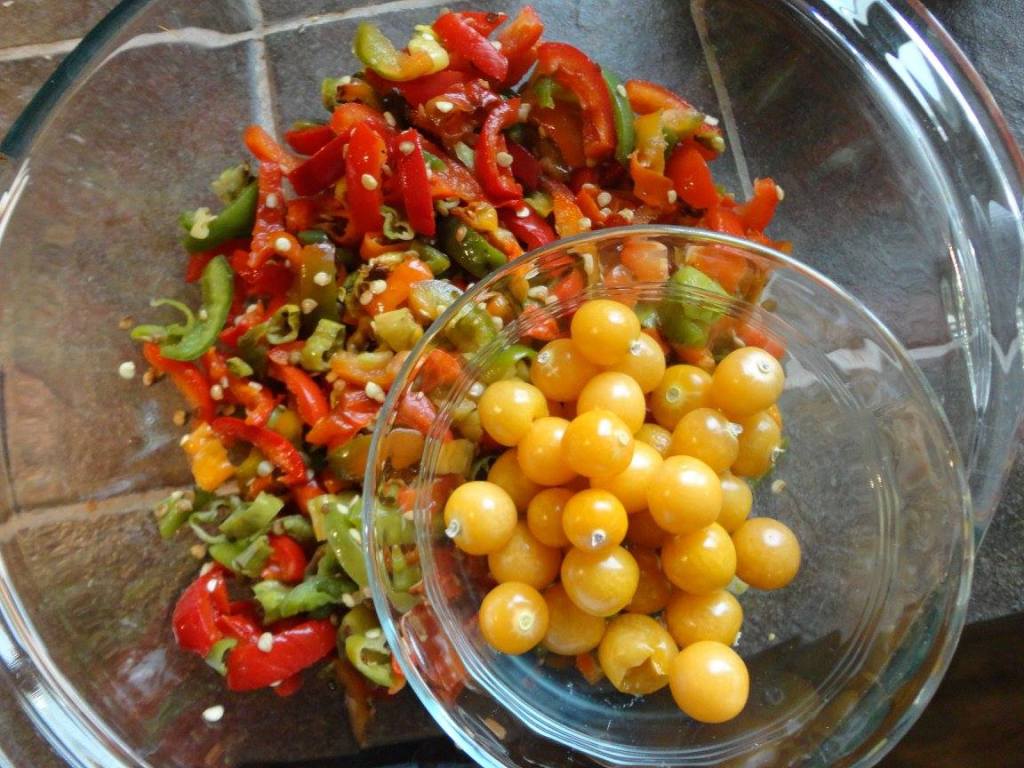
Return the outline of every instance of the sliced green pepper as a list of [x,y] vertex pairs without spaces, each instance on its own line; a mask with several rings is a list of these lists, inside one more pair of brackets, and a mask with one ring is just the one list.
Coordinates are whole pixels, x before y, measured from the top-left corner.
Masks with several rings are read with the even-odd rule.
[[538,106],[548,109],[553,109],[555,106],[554,95],[555,81],[549,77],[540,77],[533,83],[533,93],[536,99]]
[[205,659],[206,663],[220,675],[225,676],[227,672],[225,657],[228,652],[237,645],[238,641],[234,638],[223,638],[214,643]]
[[400,82],[410,80],[445,69],[450,63],[448,53],[431,34],[417,33],[409,43],[409,53],[399,52],[388,38],[373,24],[362,22],[357,29],[353,45],[353,52],[362,63],[387,80]]
[[226,364],[230,372],[234,375],[240,377],[247,377],[252,376],[254,372],[251,366],[239,357],[232,357],[227,359]]
[[406,306],[398,309],[376,315],[371,323],[374,333],[378,339],[383,342],[395,352],[411,350],[423,335],[423,328],[418,324],[410,311]]
[[602,74],[607,85],[611,97],[617,138],[615,157],[621,163],[628,163],[630,154],[634,151],[635,145],[634,116],[631,106],[627,97],[620,89],[621,83],[617,76],[609,71],[602,68]]
[[357,482],[361,480],[364,474],[368,457],[369,446],[372,435],[358,435],[347,442],[328,451],[327,460],[331,473],[342,482]]
[[553,212],[554,208],[553,199],[549,193],[542,191],[535,191],[524,198],[524,202],[536,211],[541,217],[546,218]]
[[341,323],[327,319],[320,319],[312,334],[306,341],[301,354],[301,366],[307,370],[317,372],[327,371],[330,367],[328,360],[334,349],[344,342],[345,334],[345,328]]
[[330,243],[330,238],[328,234],[322,230],[314,229],[300,231],[296,236],[300,243],[304,245],[308,245],[326,243]]
[[288,343],[296,340],[299,335],[301,321],[299,305],[293,304],[285,304],[278,308],[269,319],[249,331],[246,335],[259,329],[269,342],[274,345]]
[[364,634],[348,636],[345,640],[345,655],[355,668],[368,679],[377,685],[387,688],[393,684],[393,674],[391,664],[391,654],[387,647],[381,631],[377,629],[368,631],[374,636],[370,637]]
[[361,588],[367,586],[368,581],[359,526],[336,504],[327,506],[324,518],[324,524],[327,536],[327,542],[342,568]]
[[304,613],[310,613],[332,605],[342,605],[344,595],[354,591],[354,585],[342,579],[320,575],[310,575],[292,589],[275,581],[262,581],[253,586],[254,595],[264,611],[266,619],[270,622]]
[[382,231],[386,238],[395,241],[409,241],[413,240],[415,236],[415,232],[409,222],[402,218],[398,211],[390,206],[385,205],[381,207],[381,212],[383,216],[383,224]]
[[411,248],[416,252],[420,260],[424,262],[435,276],[439,276],[445,273],[450,267],[450,259],[441,251],[431,245],[420,240],[414,240],[411,244]]
[[489,313],[474,304],[465,308],[454,322],[445,330],[445,334],[449,341],[453,344],[462,352],[475,352],[497,337],[497,331]]
[[428,168],[432,171],[443,171],[447,170],[447,165],[442,159],[426,150],[422,150],[423,157],[427,164]]
[[224,170],[210,185],[211,189],[224,205],[229,205],[239,197],[253,180],[249,163],[241,163]]
[[395,589],[401,592],[406,592],[422,580],[422,571],[418,564],[409,563],[404,551],[400,546],[394,545],[391,549],[391,582]]
[[164,540],[172,538],[179,529],[188,522],[194,508],[193,502],[182,495],[176,498],[172,496],[160,503],[157,508],[159,514],[158,525],[160,535]]
[[219,529],[228,536],[238,539],[267,531],[276,516],[284,506],[284,502],[279,498],[271,494],[262,492],[251,503],[237,508],[220,524]]
[[473,172],[475,168],[475,151],[463,142],[457,142],[454,146],[454,151],[457,158],[466,168]]
[[524,345],[514,344],[497,353],[480,372],[480,379],[485,385],[500,380],[509,378],[515,375],[520,362],[526,360],[534,360],[537,355],[536,351]]
[[184,216],[183,222],[188,230],[183,240],[185,248],[190,252],[209,250],[229,240],[248,236],[252,232],[258,198],[258,186],[255,181],[245,187],[237,197],[205,225],[205,237],[197,237],[191,232],[193,228],[192,215]]
[[[707,341],[710,325],[724,314],[725,306],[716,306],[716,302],[707,304],[703,299],[690,300],[684,296],[682,300],[669,298],[661,304],[658,311],[663,333],[671,341],[693,347],[704,345]],[[675,273],[670,280],[670,286],[677,286],[687,289],[694,289],[726,299],[730,298],[728,293],[714,280],[692,266],[684,266]]]
[[271,552],[268,538],[264,533],[251,538],[238,541],[228,541],[211,544],[208,551],[212,558],[225,567],[237,573],[253,578],[257,578],[268,560]]
[[361,635],[373,629],[379,629],[380,625],[375,611],[366,603],[361,603],[348,611],[342,619],[339,626],[339,636],[343,639],[353,635]]
[[320,320],[326,319],[337,322],[340,318],[338,303],[337,274],[334,247],[328,243],[304,247],[301,252],[301,263],[299,279],[299,303],[303,310],[301,325],[304,333],[308,334],[313,332]]
[[301,515],[289,515],[278,519],[278,521],[284,534],[295,540],[301,544],[313,544],[315,540],[314,532],[310,523],[306,518]]
[[132,338],[160,340],[160,353],[165,358],[184,361],[194,360],[214,345],[227,319],[233,298],[234,284],[233,273],[225,257],[220,255],[210,261],[204,269],[201,278],[202,307],[196,318],[189,309],[179,302],[164,299],[153,302],[154,306],[171,305],[186,315],[186,323],[166,326],[145,325],[136,327],[132,332]]
[[461,267],[477,278],[483,277],[493,270],[503,266],[507,260],[505,254],[495,248],[479,233],[464,224],[453,216],[440,218],[439,241],[443,250]]

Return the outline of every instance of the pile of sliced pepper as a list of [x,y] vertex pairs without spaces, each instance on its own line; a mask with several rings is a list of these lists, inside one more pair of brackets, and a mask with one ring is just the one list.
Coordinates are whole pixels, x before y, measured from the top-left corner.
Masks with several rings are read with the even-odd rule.
[[[204,657],[238,691],[269,687],[281,695],[296,691],[303,669],[333,658],[349,691],[396,691],[403,683],[370,609],[359,536],[358,497],[371,433],[382,401],[404,359],[425,329],[470,283],[527,251],[588,229],[654,222],[698,226],[780,246],[763,235],[783,192],[770,178],[757,180],[753,199],[741,203],[716,185],[708,165],[725,149],[718,123],[663,86],[640,80],[624,80],[569,43],[544,41],[542,19],[527,5],[510,21],[504,13],[444,12],[399,48],[371,23],[360,24],[352,48],[363,69],[322,83],[327,120],[296,123],[280,143],[257,125],[245,129],[242,142],[259,164],[255,175],[247,162],[227,170],[212,184],[223,205],[217,214],[204,207],[181,217],[187,282],[199,282],[201,303],[197,311],[176,300],[154,301],[183,315],[177,323],[140,325],[132,332],[154,374],[170,377],[192,409],[192,422],[182,443],[194,474],[196,490],[168,498],[157,511],[163,537],[187,531],[198,538],[206,566],[174,608],[174,632],[181,647]],[[706,291],[749,296],[759,290],[765,276],[739,252],[705,246],[686,253],[670,279]],[[501,323],[533,309],[527,299],[521,307],[497,300],[467,312],[449,331],[450,342],[467,355],[492,339]],[[438,406],[422,393],[401,403],[390,455],[414,466]],[[663,334],[684,358],[699,362],[713,344],[716,318],[695,311],[662,321]],[[392,566],[403,589],[415,594],[419,568],[402,554],[413,540],[396,501]],[[456,420],[445,458],[456,474],[474,454],[464,444],[480,438],[479,419],[468,412]],[[424,363],[423,376],[441,389],[458,377],[462,357],[436,351]],[[669,265],[636,258],[616,268],[618,281],[665,279]],[[531,349],[512,346],[494,366],[494,379],[527,362]],[[564,300],[583,289],[584,280],[574,272],[555,291]],[[248,599],[228,600],[227,582],[233,583]],[[553,331],[541,322],[531,335],[540,340]]]

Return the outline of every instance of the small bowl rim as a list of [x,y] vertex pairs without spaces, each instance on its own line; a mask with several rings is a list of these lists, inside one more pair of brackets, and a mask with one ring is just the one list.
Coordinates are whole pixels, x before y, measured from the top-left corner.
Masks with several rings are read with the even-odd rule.
[[[897,355],[907,380],[929,406],[953,458],[953,475],[958,486],[963,525],[959,526],[962,551],[958,588],[947,634],[931,647],[939,646],[935,665],[901,717],[905,729],[917,718],[934,694],[950,662],[966,620],[967,602],[973,577],[975,540],[974,514],[967,472],[950,424],[937,395],[902,343],[866,305],[825,275],[777,249],[739,237],[701,228],[672,225],[646,224],[601,229],[561,238],[517,257],[473,284],[430,325],[403,363],[383,403],[370,443],[363,481],[362,528],[364,555],[374,607],[386,638],[413,692],[434,719],[460,749],[485,768],[505,768],[509,765],[472,737],[422,677],[406,653],[390,610],[390,604],[373,557],[375,537],[374,520],[380,444],[382,429],[428,346],[456,316],[492,286],[526,266],[535,265],[541,258],[574,248],[635,237],[675,237],[698,243],[738,248],[790,270],[815,283],[838,298],[872,326]],[[537,732],[528,719],[515,715],[518,722],[538,737],[550,739],[550,735]]]

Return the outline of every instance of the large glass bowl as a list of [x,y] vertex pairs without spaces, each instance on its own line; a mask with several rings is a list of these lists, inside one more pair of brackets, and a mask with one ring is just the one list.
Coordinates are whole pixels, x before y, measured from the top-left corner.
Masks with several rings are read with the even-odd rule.
[[[320,79],[354,69],[349,42],[359,21],[373,16],[394,39],[444,6],[469,7],[467,2],[412,0],[367,4],[343,0],[126,0],[69,55],[0,145],[0,430],[0,671],[11,695],[59,757],[73,765],[223,766],[336,758],[355,752],[338,694],[314,679],[301,700],[227,696],[201,663],[172,649],[169,606],[196,569],[184,543],[164,547],[151,524],[150,504],[188,480],[171,417],[179,402],[168,387],[147,388],[117,378],[117,367],[138,352],[117,326],[123,315],[143,316],[150,296],[184,296],[175,223],[180,210],[208,202],[208,180],[240,156],[239,130],[254,119],[273,129],[317,114]],[[787,191],[773,233],[794,242],[794,254],[848,290],[889,327],[927,377],[950,422],[968,474],[976,533],[980,535],[994,510],[1024,398],[1019,341],[1022,239],[1020,209],[1024,163],[984,85],[945,33],[916,2],[876,0],[666,0],[619,4],[585,0],[534,2],[554,37],[577,43],[621,74],[663,81],[723,120],[730,146],[716,173],[742,196],[757,175],[772,175]],[[384,704],[369,744],[394,743],[437,732],[412,696]],[[201,723],[200,712],[216,702],[226,704],[226,717],[214,727]]]
[[[973,534],[968,489],[953,437],[937,400],[906,351],[854,298],[820,275],[776,252],[697,230],[668,227],[634,227],[574,237],[527,255],[476,284],[440,316],[410,355],[389,393],[370,448],[364,498],[364,540],[369,544],[374,602],[390,644],[399,650],[405,673],[429,711],[469,755],[486,767],[539,765],[628,766],[772,765],[791,766],[866,764],[886,751],[926,704],[946,666],[963,622],[973,563]],[[508,656],[491,650],[476,627],[476,613],[492,582],[480,557],[465,556],[452,544],[443,522],[444,490],[464,481],[486,478],[492,449],[479,442],[472,460],[454,461],[452,434],[473,434],[471,411],[486,382],[514,376],[507,352],[513,345],[538,347],[530,335],[550,317],[567,333],[569,318],[582,301],[595,297],[628,301],[666,337],[680,316],[736,318],[785,350],[786,387],[779,402],[787,448],[766,481],[755,484],[754,516],[781,518],[800,538],[804,561],[795,582],[781,591],[743,593],[744,623],[737,648],[750,667],[751,700],[740,716],[724,725],[702,726],[682,716],[666,690],[639,699],[617,694],[608,682],[590,686],[571,665],[534,655]],[[664,243],[678,264],[694,249],[734,248],[771,277],[758,305],[667,282],[620,285],[613,278],[624,242],[637,237]],[[416,527],[416,558],[423,569],[423,590],[415,594],[399,589],[392,577],[394,519],[411,515]],[[439,408],[418,464],[392,449],[403,431],[400,402],[429,396]],[[466,350],[474,311],[498,297],[525,310],[478,350]],[[467,359],[458,381],[440,388],[425,361],[436,349]],[[541,304],[530,296],[555,296],[555,287],[573,273],[589,278],[583,294]]]

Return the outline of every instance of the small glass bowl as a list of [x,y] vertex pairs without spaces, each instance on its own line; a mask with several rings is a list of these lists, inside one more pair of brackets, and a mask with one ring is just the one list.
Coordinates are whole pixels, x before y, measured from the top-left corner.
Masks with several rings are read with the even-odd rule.
[[[385,632],[415,692],[456,743],[482,766],[871,765],[920,713],[944,672],[962,626],[973,561],[970,506],[965,476],[949,426],[924,378],[898,342],[864,307],[829,280],[777,251],[727,236],[679,227],[648,226],[588,233],[526,255],[469,289],[437,319],[411,354],[387,398],[370,453],[365,483],[364,531],[375,603]],[[552,320],[565,332],[571,313],[584,299],[615,297],[670,321],[684,311],[713,310],[738,319],[785,349],[786,388],[779,403],[789,444],[771,473],[755,486],[754,515],[778,517],[796,532],[805,557],[796,581],[771,595],[750,590],[740,597],[746,616],[737,648],[751,670],[751,699],[739,718],[722,725],[700,725],[679,712],[666,689],[642,699],[619,694],[605,681],[590,686],[568,660],[532,653],[515,658],[492,651],[477,631],[476,612],[491,583],[482,558],[467,557],[455,549],[443,532],[440,471],[465,470],[455,481],[484,475],[476,456],[453,459],[443,437],[482,389],[475,384],[501,376],[501,353]],[[621,246],[635,236],[663,242],[678,261],[701,249],[728,248],[749,258],[769,281],[754,304],[671,283],[623,283],[618,265]],[[394,450],[399,404],[427,388],[439,409],[418,463]],[[483,347],[467,351],[466,323],[479,303],[504,296],[517,314]],[[462,355],[467,362],[458,381],[439,391],[421,365],[434,348]],[[412,555],[422,570],[422,585],[397,584],[391,565]],[[586,289],[562,302],[554,289],[574,271],[585,277]],[[394,534],[398,519],[415,522],[415,545],[400,546]]]

